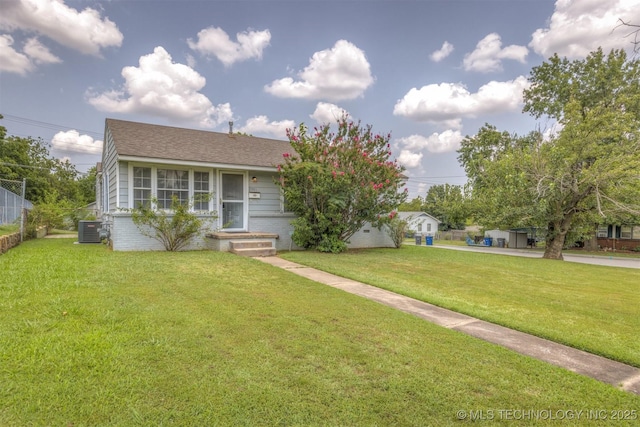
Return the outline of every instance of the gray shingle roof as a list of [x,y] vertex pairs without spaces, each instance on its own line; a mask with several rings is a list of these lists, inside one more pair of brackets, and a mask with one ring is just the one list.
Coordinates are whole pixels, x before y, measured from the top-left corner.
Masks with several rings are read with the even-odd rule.
[[191,162],[215,163],[220,164],[267,167],[273,167],[283,162],[283,154],[295,152],[289,142],[278,140],[233,134],[205,131],[126,121],[107,118],[105,126],[112,135],[116,151],[121,156],[173,160]]

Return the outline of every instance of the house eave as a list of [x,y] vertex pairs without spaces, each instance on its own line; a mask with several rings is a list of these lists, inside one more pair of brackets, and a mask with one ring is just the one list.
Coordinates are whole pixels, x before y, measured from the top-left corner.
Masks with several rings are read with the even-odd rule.
[[165,164],[182,166],[186,166],[204,168],[210,168],[230,170],[246,170],[271,172],[278,171],[276,167],[236,164],[215,163],[209,162],[189,161],[170,159],[142,157],[136,156],[118,155],[118,161],[123,161],[145,163]]

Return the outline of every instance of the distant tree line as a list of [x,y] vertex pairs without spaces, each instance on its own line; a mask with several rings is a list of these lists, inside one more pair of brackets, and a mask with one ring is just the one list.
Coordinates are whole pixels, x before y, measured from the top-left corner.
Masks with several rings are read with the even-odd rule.
[[4,126],[0,126],[0,179],[16,181],[26,180],[25,198],[34,204],[35,208],[31,214],[30,226],[45,225],[56,227],[62,227],[66,219],[77,226],[77,221],[88,214],[81,209],[95,200],[96,167],[92,167],[86,174],[82,174],[67,160],[61,160],[54,157],[50,154],[50,144],[39,138],[11,136],[7,134],[7,130]]

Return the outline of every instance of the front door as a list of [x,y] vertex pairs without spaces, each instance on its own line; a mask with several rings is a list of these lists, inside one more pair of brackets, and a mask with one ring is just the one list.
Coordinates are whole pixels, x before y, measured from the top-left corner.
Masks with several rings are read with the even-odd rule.
[[244,174],[238,173],[231,173],[223,172],[221,175],[221,189],[222,199],[221,197],[222,227],[228,231],[240,231],[245,230],[245,207]]

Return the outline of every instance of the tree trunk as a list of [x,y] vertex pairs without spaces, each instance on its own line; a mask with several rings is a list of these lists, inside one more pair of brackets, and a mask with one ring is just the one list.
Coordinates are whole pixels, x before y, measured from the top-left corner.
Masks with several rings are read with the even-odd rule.
[[566,236],[570,228],[572,217],[574,215],[566,215],[562,220],[549,223],[546,238],[546,244],[543,258],[550,259],[563,260],[562,250],[565,244]]
[[551,238],[547,238],[545,250],[543,258],[550,259],[563,260],[562,250],[564,246],[565,239],[566,233],[562,236],[558,234]]

